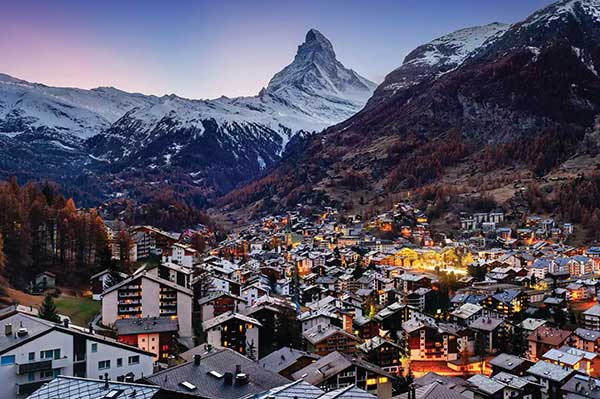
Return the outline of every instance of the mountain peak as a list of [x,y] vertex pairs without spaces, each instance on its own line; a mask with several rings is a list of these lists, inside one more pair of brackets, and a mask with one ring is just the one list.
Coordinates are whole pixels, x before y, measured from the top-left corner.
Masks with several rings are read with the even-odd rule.
[[304,43],[299,46],[294,62],[297,63],[307,63],[314,62],[316,57],[325,62],[334,62],[336,59],[336,55],[334,51],[333,46],[331,43],[322,33],[315,29],[311,29],[307,32]]
[[317,29],[311,28],[307,33],[305,39],[305,43],[318,43],[332,48],[331,42],[319,31]]
[[281,94],[290,90],[304,92],[313,95],[317,93],[328,93],[328,95],[339,95],[346,97],[345,93],[349,91],[361,93],[358,97],[369,97],[375,87],[375,84],[361,77],[353,71],[344,67],[337,59],[332,43],[319,31],[315,29],[310,29],[305,36],[305,41],[299,46],[293,62],[274,75],[264,93],[273,94],[277,93]]

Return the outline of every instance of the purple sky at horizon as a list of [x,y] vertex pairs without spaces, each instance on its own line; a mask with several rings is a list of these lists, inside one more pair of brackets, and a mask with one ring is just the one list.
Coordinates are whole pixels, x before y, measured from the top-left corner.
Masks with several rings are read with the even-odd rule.
[[128,91],[160,95],[173,93],[188,98],[214,98],[222,95],[235,96],[256,94],[274,74],[291,62],[298,46],[310,28],[317,28],[332,42],[339,60],[362,75],[378,83],[382,81],[385,75],[400,65],[405,55],[416,46],[458,29],[497,21],[511,23],[521,20],[537,9],[549,4],[550,0],[392,0],[371,1],[361,0],[298,1],[284,0],[245,1],[241,0],[216,1],[190,0],[167,2],[158,0],[102,1],[57,0],[52,2],[21,0],[5,3],[0,14],[0,72],[19,78],[48,85],[90,88],[101,86],[112,86]]

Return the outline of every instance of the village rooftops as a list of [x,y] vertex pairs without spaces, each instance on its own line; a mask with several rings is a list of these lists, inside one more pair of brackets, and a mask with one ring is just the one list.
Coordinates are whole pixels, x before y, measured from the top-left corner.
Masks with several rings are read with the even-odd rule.
[[600,317],[600,304],[596,304],[584,312],[583,311],[583,316],[593,316]]
[[482,316],[470,323],[469,326],[470,327],[478,330],[492,332],[504,324],[503,320],[489,317],[484,317]]
[[57,324],[29,315],[17,312],[0,319],[0,325],[4,325],[5,330],[9,324],[12,331],[10,335],[4,334],[0,334],[0,355],[12,349],[44,335],[52,331],[58,331],[72,335],[83,336],[90,340],[103,343],[147,355],[152,355],[152,354],[136,347],[125,344],[104,336],[84,332],[81,328],[67,327],[61,324]]
[[320,358],[320,356],[313,353],[303,351],[287,347],[283,347],[260,359],[259,364],[266,369],[279,373],[294,364],[299,358],[306,357],[316,360]]
[[[58,376],[51,381],[45,384],[28,397],[28,399],[47,399],[51,398],[70,399],[129,399],[133,398],[138,399],[150,399],[167,398],[160,393],[161,388],[157,386],[120,382],[97,380],[83,378],[64,376]],[[179,398],[179,396],[172,396],[170,397]]]
[[357,347],[358,349],[366,353],[372,350],[380,347],[385,344],[388,344],[401,350],[400,346],[393,342],[387,340],[379,336],[375,336],[365,341],[365,342]]
[[527,370],[527,373],[539,378],[543,379],[547,379],[556,382],[562,382],[575,372],[575,370],[551,363],[544,361],[539,361]]
[[[415,389],[415,399],[465,399],[465,397],[459,393],[451,389],[444,384],[438,381],[434,381],[427,385],[419,386]],[[394,397],[393,399],[409,399],[409,393],[407,392]]]
[[575,374],[564,383],[561,387],[561,391],[565,393],[564,397],[570,399],[600,399],[600,389],[596,388],[600,386],[600,379],[593,378],[587,375],[579,374]]
[[312,344],[315,345],[335,334],[341,334],[348,338],[360,343],[360,339],[354,335],[336,326],[319,324],[307,330],[303,333],[304,338]]
[[501,372],[491,377],[495,380],[510,387],[515,389],[520,390],[530,384],[537,384],[531,380],[521,377],[505,372]]
[[147,317],[139,318],[119,319],[115,321],[115,327],[117,330],[119,335],[145,334],[154,333],[177,332],[178,328],[178,322],[166,316],[161,317]]
[[225,297],[231,298],[241,302],[246,303],[247,301],[243,298],[224,291],[214,291],[203,297],[198,300],[199,305],[202,305],[208,303],[212,301],[220,298]]
[[483,307],[476,304],[466,303],[462,305],[457,309],[451,312],[451,315],[458,318],[463,319],[467,319],[475,315],[483,309]]
[[524,330],[529,331],[533,331],[547,323],[547,321],[543,319],[527,318],[521,323],[521,328]]
[[596,341],[600,339],[600,331],[593,330],[582,328],[577,328],[574,332],[575,335],[582,339],[586,341]]
[[324,392],[320,389],[302,380],[298,380],[291,383],[277,387],[253,396],[249,399],[316,399],[321,397]]
[[493,358],[490,362],[491,365],[506,370],[512,370],[516,369],[522,365],[529,362],[528,360],[511,354],[502,353],[497,356]]
[[[147,382],[158,385],[167,390],[181,392],[207,399],[236,399],[260,393],[272,388],[288,384],[290,381],[278,374],[263,368],[257,363],[230,349],[223,348],[217,350],[213,350],[203,355],[199,354],[197,359],[163,370],[143,379]],[[232,377],[231,383],[226,379]],[[240,371],[236,370],[238,365]]]
[[573,367],[585,357],[582,355],[577,355],[569,353],[563,352],[557,349],[551,349],[545,353],[542,357],[553,362],[557,362],[568,366]]
[[505,388],[505,384],[484,375],[476,374],[469,378],[468,381],[485,394],[488,395],[495,395],[501,391]]
[[259,327],[262,327],[262,324],[257,320],[253,318],[240,313],[236,313],[232,311],[220,315],[206,321],[202,323],[202,326],[205,331],[213,328],[231,320],[237,319],[246,323],[252,324]]
[[571,335],[571,331],[558,329],[545,326],[541,326],[536,330],[529,335],[528,340],[530,341],[539,342],[550,345],[555,346],[561,345]]
[[373,364],[357,358],[335,351],[323,357],[302,369],[296,372],[291,376],[295,379],[302,379],[307,382],[314,385],[318,385],[329,378],[337,374],[354,365],[360,367],[378,375],[387,377],[391,380],[396,378],[379,367]]

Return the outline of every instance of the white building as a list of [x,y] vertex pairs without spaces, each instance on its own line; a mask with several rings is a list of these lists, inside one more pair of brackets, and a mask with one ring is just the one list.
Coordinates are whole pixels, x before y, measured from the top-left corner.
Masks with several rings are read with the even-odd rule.
[[141,317],[154,317],[167,316],[178,320],[179,330],[179,336],[183,338],[189,338],[193,337],[192,324],[192,308],[193,294],[192,290],[144,271],[134,275],[104,291],[102,295],[102,321],[104,325],[112,325],[117,319]]
[[14,311],[5,314],[0,321],[2,335],[0,337],[0,379],[5,387],[0,390],[0,399],[13,399],[19,395],[29,394],[59,375],[96,378],[104,378],[106,373],[111,380],[123,380],[127,377],[137,379],[149,375],[153,372],[153,354],[102,336],[83,332],[82,330],[54,323],[29,315]]

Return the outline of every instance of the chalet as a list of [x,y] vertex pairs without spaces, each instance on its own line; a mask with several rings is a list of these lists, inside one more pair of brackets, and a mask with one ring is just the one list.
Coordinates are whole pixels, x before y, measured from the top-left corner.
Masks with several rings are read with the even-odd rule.
[[36,275],[34,279],[30,284],[29,291],[36,292],[43,292],[48,289],[56,288],[56,274],[46,271]]
[[129,277],[124,273],[118,272],[117,274],[119,281],[114,281],[115,276],[112,276],[110,270],[106,269],[91,276],[89,281],[92,293],[92,299],[97,301],[101,300],[101,295],[106,289],[115,284]]
[[259,363],[263,368],[277,373],[288,379],[292,380],[292,374],[301,369],[309,365],[320,358],[320,356],[313,353],[303,351],[287,347],[283,347],[273,352],[266,356],[260,358]]
[[544,361],[539,361],[527,370],[527,375],[534,377],[541,386],[542,398],[546,399],[558,399],[562,398],[562,394],[560,390],[561,386],[574,375],[576,374],[575,370]]
[[258,359],[259,332],[259,328],[263,326],[255,319],[239,313],[232,312],[228,312],[215,317],[202,323],[202,327],[207,336],[207,343],[215,347],[230,348],[253,359]]
[[411,360],[439,360],[450,361],[458,359],[458,349],[457,338],[455,334],[451,332],[442,330],[433,321],[428,318],[413,318],[403,323],[402,327],[404,331],[404,340],[407,346],[406,352],[410,357]]
[[225,313],[230,312],[235,312],[243,310],[246,305],[246,301],[242,298],[229,293],[220,291],[222,292],[212,292],[208,295],[198,300],[198,303],[202,321],[206,321]]
[[492,369],[492,376],[502,372],[508,373],[519,376],[524,376],[526,372],[534,363],[524,358],[504,353],[500,353],[499,355],[493,358],[490,362]]
[[365,360],[378,366],[390,373],[396,375],[401,375],[402,371],[402,366],[400,362],[400,358],[404,350],[398,345],[390,341],[384,339],[379,336],[375,336],[367,340],[362,344],[358,346],[359,353],[362,355]]
[[582,323],[584,328],[592,330],[600,331],[600,304],[596,304],[582,313]]
[[487,353],[495,353],[501,348],[501,344],[506,336],[504,321],[502,320],[489,317],[481,317],[469,323],[469,328],[475,331],[481,336],[482,340],[476,344],[485,344],[485,349]]
[[569,331],[551,327],[541,326],[528,336],[529,354],[530,360],[537,361],[540,357],[551,349],[557,349],[565,345],[569,344],[572,333]]
[[584,350],[590,352],[600,352],[600,331],[581,328],[577,328],[574,332],[573,337],[573,344],[577,349]]
[[489,309],[495,310],[495,311],[508,317],[511,317],[515,314],[526,308],[527,304],[527,296],[523,291],[517,290],[506,290],[495,294],[494,294],[486,299],[483,306]]
[[348,332],[336,326],[330,325],[322,325],[320,324],[312,328],[303,332],[303,336],[307,351],[323,356],[333,352],[338,351],[343,353],[352,354],[356,352],[356,346],[361,342],[359,338]]
[[346,354],[335,351],[300,370],[292,374],[294,380],[301,379],[326,391],[330,391],[346,386],[353,385],[370,393],[376,394],[378,398],[390,398],[392,394],[392,381],[396,378],[377,366]]
[[[186,351],[180,356],[185,359],[193,359],[186,362],[144,377],[140,382],[148,383],[161,388],[170,393],[185,395],[185,399],[198,398],[239,399],[256,395],[266,390],[290,383],[290,381],[275,372],[264,368],[254,361],[236,351],[227,348],[211,349],[202,345]],[[167,394],[162,398],[169,399],[178,397]]]
[[600,354],[586,351],[567,346],[564,346],[558,349],[552,349],[545,353],[542,357],[543,360],[565,367],[571,368],[580,372],[597,378],[600,374]]

